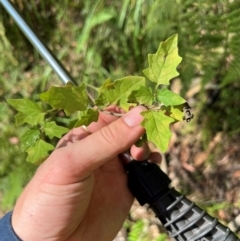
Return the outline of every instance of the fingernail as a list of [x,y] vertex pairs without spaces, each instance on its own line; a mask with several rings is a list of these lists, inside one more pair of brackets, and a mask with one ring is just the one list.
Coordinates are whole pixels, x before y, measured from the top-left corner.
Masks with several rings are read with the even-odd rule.
[[142,106],[138,106],[128,112],[123,118],[124,122],[130,127],[134,127],[137,126],[143,121],[144,117],[140,114],[141,112],[146,110],[146,108]]

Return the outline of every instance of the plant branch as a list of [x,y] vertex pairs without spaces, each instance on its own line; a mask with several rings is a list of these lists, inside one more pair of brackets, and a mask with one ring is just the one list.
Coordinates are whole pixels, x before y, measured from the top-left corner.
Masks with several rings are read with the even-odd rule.
[[122,113],[118,113],[104,110],[100,109],[99,110],[100,112],[114,116],[119,117],[121,117],[125,114]]
[[98,88],[90,84],[86,84],[87,86],[88,87],[96,91],[97,92],[98,92]]

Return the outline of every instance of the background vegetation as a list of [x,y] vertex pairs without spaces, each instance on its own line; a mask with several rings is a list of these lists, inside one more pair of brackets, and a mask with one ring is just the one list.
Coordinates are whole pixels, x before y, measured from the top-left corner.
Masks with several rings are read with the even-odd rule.
[[[194,121],[188,126],[184,123],[173,127],[173,137],[168,151],[165,155],[169,173],[174,185],[193,200],[198,200],[198,204],[204,207],[223,222],[227,224],[239,214],[239,187],[240,168],[238,161],[240,154],[239,142],[240,102],[240,2],[236,0],[202,0],[198,1],[188,0],[125,0],[121,1],[99,0],[64,0],[60,1],[46,0],[14,0],[15,4],[29,24],[63,63],[78,83],[83,82],[97,86],[108,77],[113,79],[137,73],[146,67],[147,54],[156,52],[159,43],[175,33],[179,33],[179,48],[183,61],[179,67],[180,77],[172,82],[173,90],[185,96],[192,107],[195,115]],[[0,7],[0,162],[0,198],[3,213],[12,207],[23,187],[37,168],[25,161],[26,156],[20,149],[19,137],[26,127],[16,127],[14,123],[14,111],[6,103],[6,99],[27,97],[33,100],[37,99],[39,93],[44,91],[51,85],[59,85],[63,84],[25,38],[9,15]],[[129,240],[165,240],[164,236],[149,237],[149,231],[145,236],[143,230],[153,225],[160,227],[155,221],[148,222],[136,221],[145,219],[131,214],[125,228],[129,231]],[[142,235],[135,235],[141,229]]]

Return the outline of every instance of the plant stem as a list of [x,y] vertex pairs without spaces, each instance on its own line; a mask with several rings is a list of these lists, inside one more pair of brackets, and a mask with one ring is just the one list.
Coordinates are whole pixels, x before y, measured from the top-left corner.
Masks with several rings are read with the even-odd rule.
[[97,92],[98,92],[98,88],[90,84],[86,84],[87,86],[88,87],[96,91]]
[[121,113],[118,113],[104,110],[99,109],[100,112],[111,115],[118,117],[121,117],[125,114]]

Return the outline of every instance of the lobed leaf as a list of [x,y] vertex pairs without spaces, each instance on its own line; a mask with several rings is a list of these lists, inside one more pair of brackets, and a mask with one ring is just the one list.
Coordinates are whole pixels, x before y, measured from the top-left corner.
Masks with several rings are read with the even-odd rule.
[[103,83],[101,87],[98,88],[99,95],[97,99],[95,100],[95,104],[99,107],[103,107],[107,105],[108,105],[108,101],[104,93],[106,93],[110,89],[114,89],[114,84],[110,79],[106,79]]
[[177,121],[182,121],[184,116],[183,112],[183,108],[181,104],[180,106],[171,106],[170,113],[171,113],[170,116],[171,117],[175,119]]
[[50,151],[54,149],[54,146],[40,139],[40,140],[37,141],[34,146],[29,147],[26,151],[28,154],[27,161],[32,163],[35,164],[39,164],[45,160],[48,156]]
[[15,118],[15,124],[18,126],[20,126],[24,124],[25,123],[27,123],[27,121],[25,120],[27,116],[26,114],[20,112],[16,114],[14,118]]
[[167,116],[161,111],[155,112],[157,111],[148,110],[150,111],[145,111],[141,113],[144,117],[144,121],[140,124],[146,129],[147,139],[155,144],[162,152],[166,152],[168,147],[169,142],[171,137],[170,124],[174,122],[175,121],[172,117]]
[[140,89],[132,92],[129,96],[128,98],[128,102],[131,103],[143,104],[147,106],[151,106],[154,101],[154,96],[153,92],[151,88],[147,88],[143,86],[140,86]]
[[36,125],[42,122],[44,119],[45,114],[43,110],[39,104],[35,102],[25,98],[21,99],[8,99],[7,102],[19,112],[15,117],[15,121],[17,126],[27,123],[31,125]]
[[182,98],[182,97],[175,93],[165,88],[158,90],[157,93],[157,97],[158,101],[159,101],[166,106],[177,105],[178,105],[182,104],[186,102],[186,100]]
[[21,149],[22,151],[26,151],[30,146],[34,146],[36,141],[38,140],[40,136],[40,132],[39,129],[35,128],[31,129],[30,129],[25,132],[21,137]]
[[52,106],[53,108],[58,109],[63,109],[66,114],[69,115],[77,111],[83,111],[87,109],[89,102],[85,84],[81,84],[80,86],[74,86],[71,84],[67,84],[67,85],[63,87],[59,87],[51,86],[49,90],[39,95],[40,99],[45,102]]
[[[126,109],[130,106],[129,105],[128,101],[127,103],[128,97],[132,92],[133,91],[138,90],[141,86],[145,86],[145,78],[140,76],[128,76],[123,78],[122,78],[115,81],[111,84],[106,85],[108,87],[103,89],[105,90],[101,92],[96,103],[104,105],[118,104],[121,108]],[[102,101],[100,103],[99,99],[100,100]]]
[[59,126],[54,122],[56,121],[51,121],[53,122],[44,122],[43,125],[44,131],[47,136],[51,139],[54,137],[59,137],[57,138],[63,137],[61,136],[69,131],[69,129],[65,127]]
[[[18,126],[24,124],[22,123],[27,123],[34,126],[41,123],[44,119],[46,113],[35,113],[35,115],[34,112],[27,114],[19,113],[16,117],[15,119],[16,123]],[[23,119],[21,121],[19,124],[19,117]],[[21,123],[23,124],[20,124]]]
[[43,111],[42,110],[40,106],[40,105],[35,102],[25,98],[21,99],[8,99],[7,102],[18,111],[24,113],[28,113],[32,111],[39,112]]
[[158,86],[162,84],[165,85],[169,85],[171,79],[179,75],[179,74],[176,69],[182,59],[178,54],[178,46],[177,48],[178,40],[178,35],[176,34],[168,38],[165,42],[161,42],[160,46],[155,54],[149,54],[148,56],[148,60],[149,66],[147,69],[143,70],[143,72],[148,78],[150,80],[153,82],[157,83],[157,87]]

